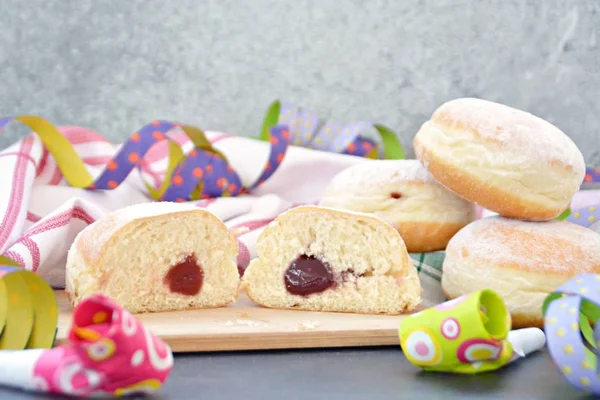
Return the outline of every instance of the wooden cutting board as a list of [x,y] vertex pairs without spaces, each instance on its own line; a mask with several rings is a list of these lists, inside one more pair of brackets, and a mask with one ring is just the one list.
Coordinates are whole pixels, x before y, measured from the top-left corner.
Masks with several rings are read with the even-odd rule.
[[[240,294],[237,303],[225,308],[142,314],[136,315],[148,329],[169,344],[174,352],[224,351],[245,350],[366,346],[398,345],[398,329],[401,321],[405,316],[393,316],[314,312],[290,310],[279,310],[263,308],[252,302],[244,294]],[[59,344],[65,341],[71,320],[71,307],[63,291],[56,291],[60,311],[57,341]]]

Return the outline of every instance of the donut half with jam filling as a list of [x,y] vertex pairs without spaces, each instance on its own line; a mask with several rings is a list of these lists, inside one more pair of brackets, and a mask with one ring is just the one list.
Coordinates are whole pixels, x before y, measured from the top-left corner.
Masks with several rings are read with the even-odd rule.
[[105,215],[79,233],[69,251],[66,270],[66,292],[74,306],[82,299],[94,293],[107,295],[131,313],[168,311],[225,306],[235,301],[239,285],[239,275],[235,259],[238,252],[237,242],[220,219],[208,211],[192,205],[167,202],[158,202],[129,206]]
[[378,314],[401,314],[414,310],[421,301],[422,290],[417,272],[410,259],[404,243],[399,233],[384,221],[374,216],[317,206],[300,206],[282,214],[266,227],[257,241],[257,258],[253,259],[243,275],[242,284],[250,298],[262,306],[271,308]]

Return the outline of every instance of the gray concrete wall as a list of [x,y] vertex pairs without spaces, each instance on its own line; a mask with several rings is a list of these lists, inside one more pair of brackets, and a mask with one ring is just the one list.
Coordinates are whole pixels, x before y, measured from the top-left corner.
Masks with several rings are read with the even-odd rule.
[[[0,114],[38,113],[58,124],[86,125],[116,140],[124,138],[144,123],[157,118],[167,118],[243,135],[256,135],[266,106],[275,98],[312,108],[322,116],[379,121],[397,130],[407,147],[421,122],[443,101],[462,96],[478,96],[528,110],[556,124],[577,142],[589,163],[600,163],[600,3],[595,0],[429,0],[205,0],[55,0],[0,0]],[[14,140],[15,132],[0,140],[1,145]]]

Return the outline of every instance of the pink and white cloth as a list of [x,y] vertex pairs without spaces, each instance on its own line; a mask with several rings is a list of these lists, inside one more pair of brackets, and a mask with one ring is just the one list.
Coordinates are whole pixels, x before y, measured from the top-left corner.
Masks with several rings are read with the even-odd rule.
[[[153,201],[147,193],[139,173],[133,172],[121,186],[111,191],[89,191],[70,187],[64,180],[53,159],[36,135],[31,134],[0,153],[0,253],[16,261],[27,269],[37,272],[56,288],[64,287],[65,265],[67,252],[77,233],[86,226],[109,212],[128,205]],[[297,205],[317,202],[327,184],[337,173],[354,164],[371,161],[361,157],[318,151],[291,145],[282,164],[272,177],[250,194],[237,197],[204,200],[193,202],[219,216],[234,233],[245,232],[238,235],[240,251],[237,264],[244,268],[255,254],[256,241],[263,228],[280,213]],[[215,132],[207,132],[207,136],[216,148],[225,154],[246,186],[257,179],[268,156],[268,145],[257,140]],[[72,144],[87,166],[91,174],[96,177],[119,148],[91,130],[78,127],[58,127]],[[155,146],[143,160],[142,175],[148,182],[159,185],[167,166],[167,148],[164,142]],[[431,305],[445,301],[439,281],[426,274],[420,274],[424,290],[424,303]],[[573,201],[573,208],[600,203],[600,191],[584,191],[578,193]],[[171,136],[183,145],[185,152],[193,147],[182,132],[176,132]],[[493,214],[485,210],[480,210],[479,216]]]

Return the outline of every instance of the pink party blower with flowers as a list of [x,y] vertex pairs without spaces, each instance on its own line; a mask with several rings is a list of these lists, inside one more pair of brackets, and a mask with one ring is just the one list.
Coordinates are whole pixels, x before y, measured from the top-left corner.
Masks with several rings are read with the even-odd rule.
[[173,365],[173,357],[170,347],[148,331],[138,320],[107,297],[96,295],[85,299],[74,311],[71,329],[69,336],[70,343],[50,349],[38,349],[14,351],[0,351],[0,385],[9,386],[34,391],[87,397],[91,395],[120,396],[136,393],[147,393],[156,391],[166,380]]

